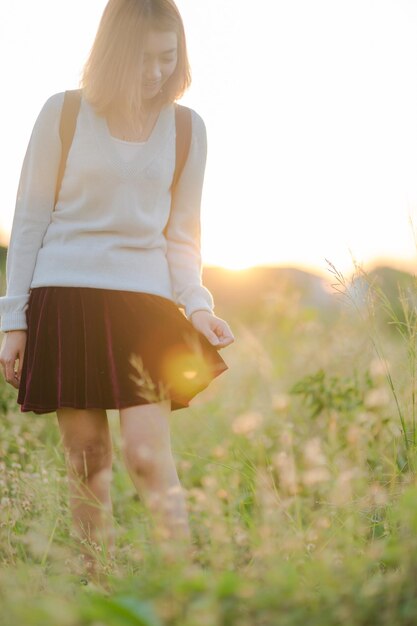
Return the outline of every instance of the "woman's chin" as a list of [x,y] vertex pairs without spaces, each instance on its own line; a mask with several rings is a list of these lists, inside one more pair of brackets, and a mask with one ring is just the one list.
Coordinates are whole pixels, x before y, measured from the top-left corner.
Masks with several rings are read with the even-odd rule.
[[142,92],[144,98],[147,99],[151,99],[155,97],[160,93],[161,89],[161,85],[159,85],[152,88],[147,87],[143,87]]

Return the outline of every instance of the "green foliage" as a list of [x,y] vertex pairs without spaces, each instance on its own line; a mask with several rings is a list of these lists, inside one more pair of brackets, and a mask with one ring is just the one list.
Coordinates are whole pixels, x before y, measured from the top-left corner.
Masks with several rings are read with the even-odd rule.
[[16,390],[11,386],[6,383],[4,378],[1,374],[0,379],[0,418],[6,416],[12,408],[15,408],[16,404]]
[[349,377],[341,379],[339,377],[326,375],[322,368],[314,374],[304,377],[294,385],[290,390],[291,394],[302,396],[309,410],[311,418],[315,418],[324,410],[334,410],[348,414],[364,407],[364,393],[373,387],[372,381],[367,371],[360,380],[357,375],[353,378]]
[[108,597],[97,594],[89,596],[88,600],[81,612],[82,616],[89,623],[96,621],[107,624],[113,624],[123,626],[161,626],[161,622],[156,615],[152,605],[148,602],[141,600],[136,597],[123,595],[112,597]]
[[[55,415],[21,414],[15,404],[16,390],[0,386],[1,398],[8,398],[0,423],[0,625],[51,626],[254,626],[299,626],[335,626],[339,624],[405,626],[417,622],[417,593],[415,555],[417,547],[417,449],[415,435],[414,317],[411,308],[393,325],[402,332],[392,333],[372,317],[373,307],[342,310],[331,319],[312,308],[306,309],[289,289],[287,298],[272,299],[261,315],[250,315],[251,323],[231,323],[237,341],[223,354],[231,369],[216,380],[188,410],[172,413],[171,426],[173,452],[187,503],[195,553],[191,560],[164,560],[150,539],[148,513],[122,462],[118,412],[108,412],[114,447],[112,491],[117,548],[114,562],[97,547],[98,575],[88,577],[78,559],[78,544],[73,540],[64,459]],[[389,309],[380,293],[373,304]]]
[[[4,378],[0,373],[0,418],[6,416],[11,409],[15,407],[16,392],[12,387],[5,382]],[[7,248],[0,246],[0,294],[3,294],[5,290],[5,266],[6,262]],[[0,332],[0,342],[1,344],[2,335]]]

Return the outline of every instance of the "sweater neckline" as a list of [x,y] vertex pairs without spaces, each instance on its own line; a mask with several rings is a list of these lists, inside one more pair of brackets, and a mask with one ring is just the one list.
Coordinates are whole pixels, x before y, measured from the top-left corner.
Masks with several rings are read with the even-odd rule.
[[132,145],[144,145],[151,139],[152,135],[158,124],[161,115],[162,109],[161,109],[155,121],[150,133],[148,137],[145,141],[132,141],[124,140],[120,138],[113,135],[112,134],[109,128],[106,118],[103,117],[106,130],[111,139],[118,142],[125,143]]
[[148,140],[139,142],[135,141],[136,142],[121,139],[112,135],[111,136],[112,141],[123,144],[123,145],[134,146],[141,146],[146,144]]
[[[173,105],[167,105],[163,106],[149,136],[145,142],[125,142],[111,135],[105,117],[100,115],[96,114],[93,108],[88,102],[84,100],[88,113],[90,123],[100,150],[108,162],[123,176],[129,176],[137,174],[145,169],[157,155],[164,145],[164,139],[172,128],[171,122],[174,117]],[[115,144],[118,140],[126,144],[140,146],[142,150],[138,150],[131,159],[125,160]]]

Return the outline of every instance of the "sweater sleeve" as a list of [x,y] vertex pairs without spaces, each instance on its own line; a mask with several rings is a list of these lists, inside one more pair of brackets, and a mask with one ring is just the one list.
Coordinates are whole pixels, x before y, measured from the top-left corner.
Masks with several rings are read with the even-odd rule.
[[199,309],[213,312],[214,304],[212,294],[202,283],[202,266],[200,245],[201,241],[200,214],[202,191],[207,153],[207,142],[205,125],[203,119],[192,109],[192,134],[189,154],[176,188],[173,194],[169,221],[166,233],[167,241],[167,258],[169,266],[174,298],[176,304],[184,308],[186,317],[190,318],[191,314]]
[[5,332],[10,330],[27,329],[26,312],[29,297],[29,293],[38,252],[41,247],[44,236],[51,219],[54,203],[56,181],[61,153],[61,145],[59,133],[59,124],[64,92],[52,95],[43,106],[36,120],[29,142],[24,159],[19,182],[11,234],[6,263],[6,295],[0,298],[1,331]]

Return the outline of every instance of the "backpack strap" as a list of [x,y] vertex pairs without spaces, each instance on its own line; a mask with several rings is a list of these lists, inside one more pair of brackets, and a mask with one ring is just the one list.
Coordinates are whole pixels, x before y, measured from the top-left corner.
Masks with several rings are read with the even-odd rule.
[[176,154],[175,169],[171,188],[171,192],[175,190],[177,184],[188,156],[191,142],[192,122],[191,113],[191,109],[182,105],[176,103],[175,108],[176,141]]
[[81,102],[81,89],[65,91],[64,100],[60,120],[60,136],[62,148],[61,151],[61,158],[57,177],[54,207],[56,205],[61,187],[62,181],[64,175],[68,154],[72,143],[76,125],[77,118]]
[[[192,122],[191,109],[182,105],[175,103],[175,110],[176,144],[175,169],[170,189],[171,193],[171,205],[172,203],[172,198],[181,175],[190,150],[192,129]],[[167,235],[169,224],[169,216],[163,232],[164,236],[167,237]]]
[[[58,172],[55,195],[55,206],[59,195],[65,170],[68,155],[74,136],[76,124],[81,102],[81,89],[75,90],[67,90],[65,93],[60,122],[60,135],[62,147],[61,154],[61,158]],[[175,190],[176,186],[181,175],[188,156],[191,142],[192,122],[191,113],[191,109],[182,105],[176,103],[175,108],[176,142],[176,152],[175,169],[171,186],[171,193]]]

